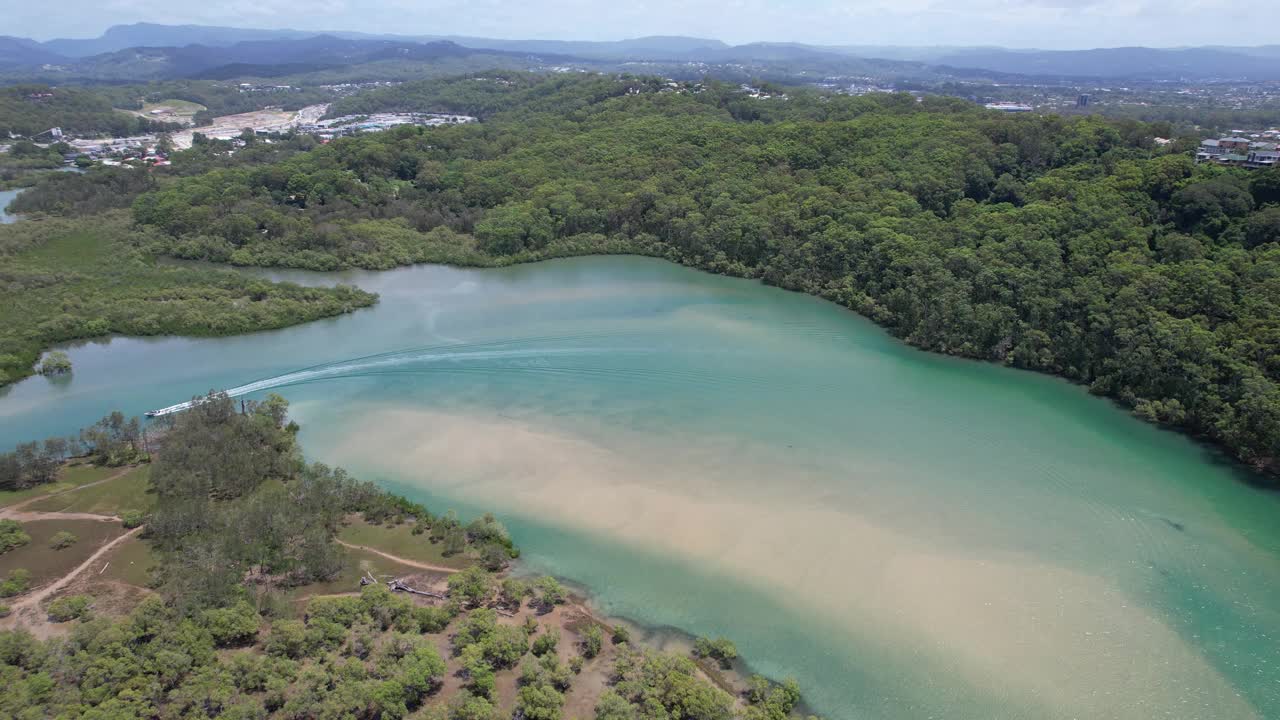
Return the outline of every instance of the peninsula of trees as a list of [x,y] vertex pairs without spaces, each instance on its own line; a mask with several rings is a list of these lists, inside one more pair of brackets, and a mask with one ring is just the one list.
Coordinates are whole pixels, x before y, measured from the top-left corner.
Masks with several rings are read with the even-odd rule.
[[[711,677],[715,667],[634,644],[625,626],[612,626],[580,609],[568,609],[565,589],[550,576],[530,581],[501,574],[517,552],[505,528],[490,514],[463,525],[452,512],[440,514],[335,469],[302,461],[285,400],[276,395],[243,408],[224,395],[211,394],[159,430],[160,453],[151,461],[145,492],[151,510],[138,517],[124,513],[121,539],[142,538],[154,562],[145,589],[134,588],[133,603],[110,603],[92,593],[68,592],[42,602],[24,596],[37,590],[30,570],[14,567],[0,586],[0,595],[24,612],[13,629],[0,629],[0,716],[16,718],[242,718],[392,720],[408,716],[441,720],[560,720],[568,703],[600,720],[785,720],[796,712],[801,695],[794,681],[777,684],[758,677],[736,687]],[[344,528],[355,524],[383,538],[409,524],[417,547],[441,543],[453,567],[422,566],[436,573],[439,589],[394,592],[431,579],[380,581],[366,570],[367,585],[342,572],[352,545],[339,539]],[[114,413],[84,432],[73,448],[83,460],[129,462],[145,460],[138,423]],[[0,519],[0,556],[69,551],[79,540],[64,529],[38,549],[17,520]],[[68,513],[24,510],[19,516],[33,525],[60,522]],[[717,639],[709,656],[725,668],[737,654],[731,643]],[[96,560],[88,588],[113,562]],[[69,452],[56,438],[44,444],[55,455]],[[26,628],[35,624],[48,639],[38,640]],[[63,493],[80,494],[110,478]],[[0,496],[2,515],[13,496]],[[341,575],[348,585],[332,586]]]

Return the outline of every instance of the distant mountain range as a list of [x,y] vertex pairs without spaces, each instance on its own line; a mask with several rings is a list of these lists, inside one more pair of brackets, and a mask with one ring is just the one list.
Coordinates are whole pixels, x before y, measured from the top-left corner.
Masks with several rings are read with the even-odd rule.
[[466,56],[480,52],[514,56],[534,56],[549,63],[554,61],[783,64],[801,72],[839,74],[886,72],[915,77],[926,71],[952,76],[979,73],[1070,79],[1201,80],[1219,79],[1280,80],[1280,45],[1252,47],[1122,48],[1058,51],[972,47],[822,46],[793,43],[759,43],[731,46],[718,40],[677,36],[657,36],[615,41],[510,40],[472,37],[249,29],[210,26],[139,24],[113,26],[97,38],[40,41],[0,36],[0,67],[10,76],[24,68],[54,65],[75,77],[107,79],[261,76],[393,59],[424,60]]
[[8,36],[0,36],[0,68],[7,67],[31,66],[49,63],[66,62],[67,59],[39,43],[28,39]]
[[955,67],[980,68],[995,72],[1018,73],[1027,75],[1114,78],[1130,78],[1154,80],[1243,78],[1257,80],[1280,79],[1280,45],[1233,48],[1225,47],[1214,48],[1206,47],[1161,49],[1138,47],[1112,48],[1070,51],[987,49],[967,49],[937,56],[931,61],[935,64]]
[[383,40],[354,40],[325,35],[298,38],[243,41],[227,46],[215,46],[194,44],[178,47],[133,47],[95,55],[71,61],[77,71],[86,75],[110,78],[169,78],[224,79],[249,76],[266,77],[387,60],[432,61],[447,58],[459,58],[482,53],[492,55],[500,52],[467,48],[449,41],[414,42]]
[[[287,31],[290,36],[238,41],[228,45],[206,44],[136,45],[75,57],[53,53],[51,47],[90,49],[112,48],[99,38],[88,41],[52,41],[42,44],[19,38],[0,38],[0,68],[6,77],[50,81],[141,81],[180,78],[203,79],[266,78],[394,60],[428,62],[477,56],[496,62],[528,60],[528,53],[469,48],[450,41],[415,41],[399,39],[353,39],[328,35],[314,35]],[[215,41],[236,40],[230,29],[209,28],[218,32],[194,34]],[[114,43],[140,38],[151,39],[148,33],[115,33]],[[547,63],[568,58],[550,55],[537,58]],[[179,44],[189,36],[169,33]],[[255,36],[266,31],[250,31]]]
[[667,37],[658,36],[606,42],[542,40],[509,40],[443,35],[402,35],[336,31],[312,32],[286,29],[272,30],[190,25],[137,24],[112,26],[98,38],[78,39],[56,39],[37,44],[46,50],[66,58],[80,58],[137,47],[179,47],[194,44],[216,47],[227,47],[244,42],[304,39],[321,35],[351,40],[377,40],[397,42],[414,42],[449,41],[471,48],[529,53],[617,59],[627,57],[650,57],[667,58],[703,50],[714,50],[729,47],[721,41],[677,36]]

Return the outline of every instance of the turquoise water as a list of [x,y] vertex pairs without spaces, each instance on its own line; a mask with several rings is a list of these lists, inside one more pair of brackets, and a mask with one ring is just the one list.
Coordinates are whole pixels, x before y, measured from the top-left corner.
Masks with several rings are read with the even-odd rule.
[[1248,486],[1238,470],[1185,438],[1139,423],[1109,403],[1052,378],[911,351],[856,315],[816,299],[642,258],[602,257],[558,261],[498,270],[465,270],[432,266],[334,276],[382,294],[377,308],[282,331],[222,339],[118,339],[69,349],[76,371],[68,383],[31,378],[0,392],[0,445],[80,428],[114,408],[134,413],[179,402],[213,387],[280,392],[292,401],[310,457],[349,468],[441,509],[497,510],[511,527],[532,570],[554,573],[591,588],[600,609],[650,625],[733,638],[757,671],[798,677],[815,709],[832,718],[1280,718],[1280,498]]

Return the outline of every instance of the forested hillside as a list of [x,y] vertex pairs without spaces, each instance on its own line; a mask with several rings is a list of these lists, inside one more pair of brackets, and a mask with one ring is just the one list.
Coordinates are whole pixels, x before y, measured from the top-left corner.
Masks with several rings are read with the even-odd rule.
[[0,87],[0,137],[9,137],[10,133],[21,136],[33,136],[59,126],[64,132],[75,134],[123,136],[176,128],[164,123],[158,123],[114,109],[107,95],[92,90],[29,84]]

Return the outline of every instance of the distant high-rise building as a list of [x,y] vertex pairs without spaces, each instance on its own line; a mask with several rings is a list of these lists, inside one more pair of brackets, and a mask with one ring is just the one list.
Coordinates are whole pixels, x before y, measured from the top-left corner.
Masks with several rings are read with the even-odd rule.
[[1077,96],[1076,106],[1079,108],[1084,108],[1088,106],[1092,97],[1088,94],[1081,94]]

